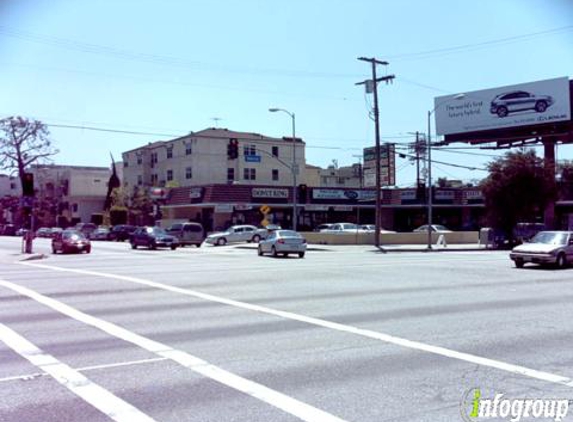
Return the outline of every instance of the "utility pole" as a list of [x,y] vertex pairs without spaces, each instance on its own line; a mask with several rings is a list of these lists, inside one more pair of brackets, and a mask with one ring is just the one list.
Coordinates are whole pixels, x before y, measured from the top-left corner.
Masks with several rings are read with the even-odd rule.
[[371,63],[372,73],[372,79],[357,83],[354,85],[366,85],[367,93],[370,86],[373,92],[374,102],[375,134],[375,145],[376,173],[375,177],[376,183],[375,235],[375,246],[380,248],[380,240],[381,220],[380,216],[381,202],[381,188],[380,161],[381,157],[380,144],[379,121],[378,95],[377,90],[377,83],[383,81],[387,83],[393,80],[396,76],[390,75],[379,78],[377,78],[376,71],[376,65],[383,65],[387,66],[389,63],[385,61],[381,61],[374,58],[359,57],[358,60]]

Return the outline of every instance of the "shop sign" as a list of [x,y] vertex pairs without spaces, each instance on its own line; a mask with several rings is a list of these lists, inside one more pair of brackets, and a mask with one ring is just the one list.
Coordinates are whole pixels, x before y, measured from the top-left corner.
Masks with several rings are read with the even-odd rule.
[[405,190],[400,192],[400,197],[401,201],[409,201],[416,200],[417,198],[417,194],[416,190]]
[[338,206],[334,206],[334,211],[345,212],[349,212],[353,210],[353,208],[352,206],[340,205]]
[[453,191],[436,190],[435,195],[434,195],[436,200],[444,200],[453,201],[455,196],[455,192]]
[[195,188],[191,188],[189,198],[192,199],[200,199],[202,196],[203,192],[203,188],[201,187],[193,187]]
[[261,188],[252,188],[251,194],[253,198],[268,198],[283,199],[287,199],[289,195],[288,189]]
[[216,204],[214,209],[215,213],[232,213],[233,211],[233,205],[231,204]]
[[307,211],[328,211],[328,205],[310,204],[308,205],[304,205],[304,210]]
[[371,191],[348,190],[336,189],[312,189],[313,199],[330,200],[372,200],[375,196],[375,192]]

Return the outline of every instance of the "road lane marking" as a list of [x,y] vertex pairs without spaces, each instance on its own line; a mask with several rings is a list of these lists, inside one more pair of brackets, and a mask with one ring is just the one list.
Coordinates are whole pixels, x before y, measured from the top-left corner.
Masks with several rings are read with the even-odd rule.
[[0,323],[0,340],[17,353],[35,366],[52,376],[55,380],[113,420],[120,422],[154,422],[154,420],[136,408],[90,380],[75,370],[38,348],[32,343],[5,325]]
[[414,350],[484,366],[519,375],[552,383],[573,387],[573,379],[521,366],[450,349],[444,347],[432,345],[366,329],[362,329],[352,326],[294,313],[251,304],[221,297],[138,278],[93,271],[63,268],[42,264],[33,264],[22,261],[21,265],[46,269],[63,272],[67,272],[125,281],[197,298],[238,308],[279,317],[304,323],[373,339]]
[[[110,335],[140,347],[159,356],[169,359],[197,373],[273,406],[286,412],[304,421],[311,422],[319,421],[324,422],[345,422],[344,420],[326,412],[257,383],[227,371],[183,351],[174,349],[169,346],[137,334],[119,326],[80,311],[70,306],[22,286],[0,279],[0,285],[30,298],[58,312],[85,324],[96,328]],[[132,418],[129,422],[136,420]]]
[[[108,369],[129,366],[139,365],[143,364],[154,363],[167,360],[167,358],[161,357],[145,359],[123,362],[106,364],[102,364],[83,367],[77,368],[75,370],[82,373],[97,370]],[[49,375],[48,373],[44,372],[36,372],[36,373],[0,378],[0,383],[5,382],[19,380],[27,380],[44,376]]]

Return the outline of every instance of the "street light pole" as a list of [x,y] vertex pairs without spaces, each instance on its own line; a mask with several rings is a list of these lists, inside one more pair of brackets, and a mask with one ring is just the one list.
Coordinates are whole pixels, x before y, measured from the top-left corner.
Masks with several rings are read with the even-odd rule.
[[428,111],[427,118],[427,147],[428,171],[427,202],[427,248],[430,252],[432,249],[432,232],[433,208],[432,185],[432,172],[431,149],[431,116],[436,110],[450,99],[458,100],[465,98],[465,94],[461,93],[456,95],[437,104],[435,106],[432,110]]
[[432,167],[431,162],[431,116],[435,109],[428,111],[427,122],[428,126],[427,141],[428,167],[427,178],[428,176],[427,209],[427,249],[430,250],[432,249],[432,213],[433,209],[432,186],[432,175],[431,171]]
[[297,201],[296,197],[297,195],[296,166],[296,138],[295,117],[295,113],[279,108],[269,108],[269,112],[276,112],[280,111],[287,114],[291,117],[292,123],[292,160],[291,169],[293,182],[292,185],[292,205],[293,209],[292,222],[293,227],[292,228],[295,232],[297,229]]

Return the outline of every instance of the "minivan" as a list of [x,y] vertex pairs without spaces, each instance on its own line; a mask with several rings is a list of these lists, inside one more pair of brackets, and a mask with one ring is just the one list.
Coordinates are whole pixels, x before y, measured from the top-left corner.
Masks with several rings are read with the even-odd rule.
[[167,233],[178,238],[181,246],[190,245],[194,245],[199,248],[205,239],[205,234],[203,226],[199,223],[193,222],[185,222],[183,223],[177,223],[173,224],[167,229]]

